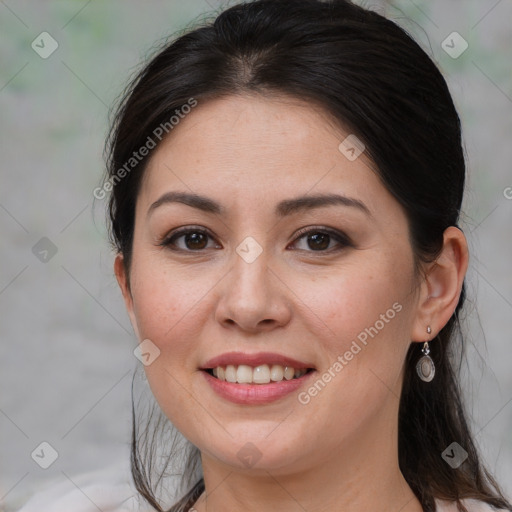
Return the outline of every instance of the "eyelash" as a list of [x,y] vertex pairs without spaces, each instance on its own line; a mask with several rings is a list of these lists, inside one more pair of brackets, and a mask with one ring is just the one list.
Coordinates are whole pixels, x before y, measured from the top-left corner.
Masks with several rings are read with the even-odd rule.
[[[344,233],[323,227],[314,227],[302,228],[295,236],[294,243],[310,234],[325,234],[337,241],[340,247],[316,251],[312,250],[305,250],[306,252],[319,253],[328,253],[340,251],[344,248],[353,246],[351,240]],[[191,226],[180,228],[171,233],[162,240],[158,245],[166,247],[176,252],[195,253],[199,253],[204,251],[207,249],[192,250],[188,249],[176,248],[174,245],[176,240],[187,234],[194,233],[201,233],[212,239],[215,239],[208,231],[203,228]]]

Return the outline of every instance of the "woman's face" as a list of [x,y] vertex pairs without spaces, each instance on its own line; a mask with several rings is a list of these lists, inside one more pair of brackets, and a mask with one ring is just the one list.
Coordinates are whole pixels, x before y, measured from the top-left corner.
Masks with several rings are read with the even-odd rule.
[[[349,134],[332,128],[320,111],[291,100],[231,97],[198,104],[153,152],[137,200],[129,292],[124,288],[126,302],[136,333],[150,354],[145,371],[151,388],[162,410],[179,430],[203,452],[204,458],[240,468],[253,467],[282,472],[310,467],[353,450],[378,458],[376,443],[394,443],[404,357],[419,328],[417,280],[405,213],[369,167],[367,156],[340,144]],[[122,287],[124,280],[119,257],[116,265]]]

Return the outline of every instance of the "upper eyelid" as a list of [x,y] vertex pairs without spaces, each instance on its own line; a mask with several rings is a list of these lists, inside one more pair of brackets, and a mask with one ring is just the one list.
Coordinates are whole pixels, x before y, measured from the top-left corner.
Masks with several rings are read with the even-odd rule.
[[348,241],[350,239],[348,235],[342,231],[338,229],[332,228],[325,226],[324,227],[320,226],[313,226],[315,225],[299,229],[293,236],[296,238],[299,237],[301,238],[306,235],[313,232],[322,232]]

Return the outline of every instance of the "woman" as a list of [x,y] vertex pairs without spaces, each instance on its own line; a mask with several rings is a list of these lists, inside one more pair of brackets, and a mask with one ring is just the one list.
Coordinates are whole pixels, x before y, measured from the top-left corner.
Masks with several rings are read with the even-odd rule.
[[[464,302],[464,278],[468,263],[467,241],[457,225],[463,194],[465,171],[459,119],[442,75],[421,48],[396,24],[344,0],[258,0],[228,8],[212,23],[185,34],[161,50],[133,82],[119,108],[108,145],[111,234],[117,253],[115,271],[139,345],[139,353],[149,385],[164,415],[190,443],[182,497],[169,511],[270,510],[417,511],[510,509],[496,482],[482,465],[469,430],[451,360],[460,342],[458,317]],[[151,463],[141,456],[139,433],[134,420],[132,471],[137,488],[154,510],[164,510],[152,484]],[[170,445],[157,454],[174,461]]]

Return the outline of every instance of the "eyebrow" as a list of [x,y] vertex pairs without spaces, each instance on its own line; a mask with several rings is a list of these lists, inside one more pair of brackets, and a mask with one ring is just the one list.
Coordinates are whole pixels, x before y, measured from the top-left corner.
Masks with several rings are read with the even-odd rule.
[[[337,194],[319,194],[315,195],[306,195],[295,198],[284,200],[278,203],[275,208],[275,214],[279,217],[284,217],[302,211],[329,206],[336,206],[354,207],[371,217],[371,213],[364,203],[357,199]],[[173,191],[164,194],[149,207],[147,215],[149,216],[154,210],[162,205],[172,203],[179,203],[187,205],[205,212],[222,215],[226,213],[226,209],[221,204],[210,198],[193,193]]]

